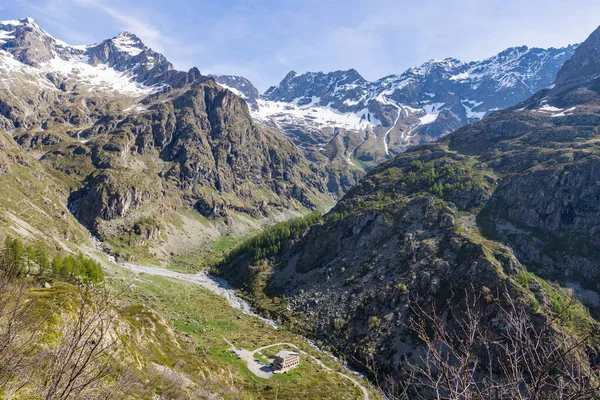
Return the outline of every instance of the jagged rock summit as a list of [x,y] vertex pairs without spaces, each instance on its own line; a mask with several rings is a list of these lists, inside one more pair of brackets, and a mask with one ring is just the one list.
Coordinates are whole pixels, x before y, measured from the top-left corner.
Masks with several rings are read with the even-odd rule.
[[[346,124],[332,120],[330,126],[349,129],[380,130],[379,157],[401,151],[409,145],[439,137],[467,123],[478,120],[493,111],[509,107],[525,99],[553,82],[560,67],[573,53],[577,45],[559,49],[552,48],[546,49],[522,47],[509,48],[490,58],[481,61],[465,62],[452,58],[429,61],[420,66],[411,68],[399,75],[391,75],[369,83],[354,69],[324,73],[307,72],[299,75],[292,70],[277,86],[269,88],[262,97],[264,110],[261,116],[289,127],[290,135],[294,135],[294,125],[310,124],[311,113],[319,119],[317,110],[327,109],[346,116]],[[277,107],[266,102],[287,103],[305,111],[301,113],[286,112],[284,107]],[[370,161],[364,157],[360,157],[360,161]],[[361,121],[367,121],[368,125],[361,125]],[[351,124],[350,117],[356,117]]]
[[[468,123],[476,121],[495,111],[515,105],[552,83],[563,63],[573,55],[577,44],[562,48],[531,48],[524,46],[509,48],[485,60],[465,62],[452,58],[433,60],[407,70],[402,74],[386,76],[370,83],[353,69],[330,72],[308,72],[300,74],[291,70],[278,85],[270,88],[259,98],[257,91],[246,91],[244,97],[251,106],[254,118],[281,130],[305,151],[308,158],[325,166],[329,177],[328,189],[335,195],[342,195],[369,169],[414,145],[435,140]],[[221,83],[244,91],[243,87],[235,86],[237,82],[247,81],[243,77],[216,78]]]

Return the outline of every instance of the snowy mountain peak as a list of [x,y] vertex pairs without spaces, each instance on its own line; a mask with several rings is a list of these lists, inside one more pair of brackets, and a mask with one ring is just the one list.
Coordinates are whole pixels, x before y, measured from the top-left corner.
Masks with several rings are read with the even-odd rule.
[[[4,90],[0,90],[0,104],[4,104],[2,95],[17,97],[20,104],[12,108],[0,107],[0,127],[8,130],[17,127],[31,127],[42,108],[57,104],[61,98],[82,99],[73,102],[73,108],[85,115],[90,111],[85,100],[89,96],[100,99],[128,98],[132,101],[167,87],[180,88],[192,82],[205,79],[195,67],[186,72],[175,70],[172,64],[161,54],[150,49],[135,35],[129,32],[121,32],[116,36],[96,44],[73,46],[54,38],[44,30],[31,17],[0,22],[0,79]],[[79,124],[80,120],[74,117],[73,124]]]
[[266,100],[274,101],[293,102],[301,106],[311,103],[319,103],[325,106],[332,103],[334,108],[343,107],[342,103],[336,100],[341,98],[356,97],[362,95],[354,90],[368,82],[354,69],[348,70],[340,70],[327,73],[321,72],[308,72],[298,75],[296,72],[292,71],[282,80],[279,86],[270,88],[262,97]]
[[39,25],[33,18],[27,17],[26,18],[22,18],[13,20],[8,20],[0,21],[0,27],[13,26],[13,27],[20,26],[30,26],[36,28],[41,29]]
[[429,74],[433,71],[450,71],[462,67],[465,63],[459,60],[452,58],[447,58],[443,59],[432,59],[425,63],[417,67],[413,67],[407,70],[403,75],[418,75],[423,76]]
[[294,70],[291,70],[284,78],[283,80],[288,80],[292,79],[298,75]]
[[141,40],[134,34],[128,31],[122,31],[113,39],[120,38],[125,38],[135,40],[140,42],[141,44]]
[[82,50],[68,45],[65,43],[54,38],[39,26],[35,20],[31,18],[23,18],[15,20],[0,21],[0,49],[12,55],[16,60],[30,66],[39,66],[56,58],[65,59],[79,58],[82,54]]
[[340,129],[356,132],[355,137],[342,146],[359,146],[354,149],[348,147],[346,151],[361,162],[370,162],[381,157],[385,158],[404,149],[409,145],[433,139],[479,119],[496,110],[513,106],[552,83],[563,63],[571,57],[577,45],[560,48],[543,49],[521,46],[509,48],[489,58],[480,61],[464,62],[455,58],[433,59],[400,74],[390,75],[373,82],[366,81],[355,69],[325,73],[311,72],[299,75],[292,71],[279,84],[266,91],[258,102],[260,108],[254,115],[282,129],[303,147],[318,143],[323,152],[328,142],[322,138],[336,139]]
[[81,86],[80,90],[104,92],[113,95],[139,96],[151,93],[165,86],[180,87],[201,77],[199,71],[193,69],[189,72],[175,71],[172,64],[161,54],[151,50],[135,35],[129,32],[122,32],[114,37],[93,45],[73,46],[56,39],[44,30],[31,17],[5,21],[0,21],[0,78],[10,90],[19,90],[24,83],[33,83],[53,93],[70,85]]
[[0,41],[2,41],[2,35],[12,35],[11,39],[23,38],[27,32],[27,34],[43,37],[55,42],[60,45],[65,46],[65,43],[55,39],[40,26],[33,18],[28,17],[12,20],[8,20],[0,21]]
[[126,53],[132,56],[140,54],[146,47],[140,39],[135,35],[129,32],[123,31],[117,36],[111,40],[117,50],[118,51]]

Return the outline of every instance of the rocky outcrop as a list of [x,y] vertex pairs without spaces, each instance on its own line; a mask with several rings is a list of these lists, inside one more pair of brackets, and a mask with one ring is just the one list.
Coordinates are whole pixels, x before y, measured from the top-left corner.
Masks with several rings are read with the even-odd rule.
[[[179,90],[171,90],[148,99],[147,111],[130,115],[113,125],[111,120],[107,128],[102,121],[80,134],[90,139],[86,145],[92,151],[78,156],[79,160],[88,156],[99,172],[86,180],[84,188],[73,199],[81,198],[79,218],[101,235],[101,222],[122,218],[138,208],[164,211],[179,204],[185,204],[209,218],[227,217],[230,213],[241,212],[256,218],[269,217],[273,212],[285,209],[318,209],[328,202],[326,191],[324,172],[307,161],[301,153],[278,132],[254,123],[244,100],[215,83],[213,79],[204,79]],[[159,168],[149,165],[148,158],[164,164]],[[131,162],[140,165],[141,171],[131,170]]]
[[127,171],[106,170],[99,173],[91,178],[83,192],[72,197],[71,202],[77,200],[78,207],[76,213],[79,219],[97,234],[101,234],[99,230],[101,220],[111,220],[126,216],[130,211],[148,203],[160,201],[161,193],[151,180]]
[[247,102],[251,109],[256,110],[258,109],[258,105],[257,101],[260,97],[260,93],[249,80],[243,77],[230,75],[208,75],[215,79],[217,83],[218,83],[233,91]]

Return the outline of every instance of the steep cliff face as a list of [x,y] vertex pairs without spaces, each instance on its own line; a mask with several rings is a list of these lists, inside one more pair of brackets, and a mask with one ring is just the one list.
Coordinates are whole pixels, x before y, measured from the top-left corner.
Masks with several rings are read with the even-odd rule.
[[[85,188],[72,196],[79,208],[79,217],[98,233],[102,235],[102,222],[125,217],[134,210],[164,213],[180,204],[186,204],[208,218],[229,217],[231,212],[240,212],[256,218],[264,218],[283,210],[317,209],[328,204],[324,173],[307,161],[302,153],[277,132],[252,122],[246,102],[209,79],[198,81],[179,90],[167,91],[147,100],[146,108],[115,123],[101,121],[79,134],[86,139],[86,151],[76,147],[69,149],[66,158],[77,160],[74,164],[92,164],[96,171],[86,179]],[[59,165],[50,153],[46,160]],[[73,162],[57,168],[72,169]]]

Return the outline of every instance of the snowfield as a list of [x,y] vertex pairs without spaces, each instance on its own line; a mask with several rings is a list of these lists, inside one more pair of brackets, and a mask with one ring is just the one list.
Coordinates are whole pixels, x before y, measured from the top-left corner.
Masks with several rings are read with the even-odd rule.
[[[158,86],[149,87],[136,82],[131,71],[119,71],[108,65],[103,64],[91,65],[89,57],[84,53],[94,45],[72,46],[54,38],[44,30],[31,17],[18,20],[0,21],[0,46],[15,38],[20,26],[25,27],[45,43],[50,43],[50,47],[53,58],[36,66],[27,65],[18,60],[10,53],[12,44],[0,51],[0,78],[5,88],[32,81],[47,90],[59,90],[49,78],[48,74],[55,74],[61,77],[75,80],[79,83],[88,86],[89,91],[99,90],[104,91],[110,91],[131,96],[142,96],[147,95],[162,88]],[[111,40],[116,50],[131,56],[139,55],[144,49],[143,45],[136,37],[129,33],[124,32]]]
[[274,120],[276,122],[291,122],[308,123],[317,127],[335,127],[358,130],[368,130],[373,127],[377,126],[381,126],[381,122],[371,113],[366,108],[354,113],[342,113],[330,107],[318,105],[320,100],[319,98],[313,98],[309,104],[301,106],[293,103],[268,101],[260,99],[258,101],[259,109],[253,113],[253,117],[259,120],[264,121]]

